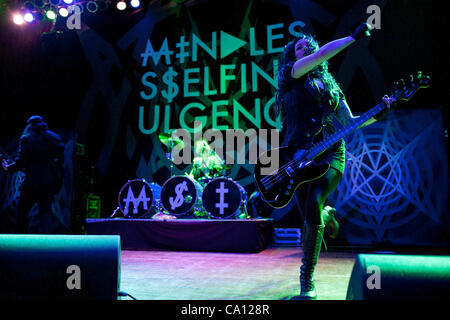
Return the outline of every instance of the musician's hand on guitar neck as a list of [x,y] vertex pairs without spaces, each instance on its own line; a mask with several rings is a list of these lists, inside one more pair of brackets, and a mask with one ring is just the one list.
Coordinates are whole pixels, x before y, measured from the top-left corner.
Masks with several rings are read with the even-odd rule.
[[4,171],[8,171],[8,163],[4,158],[2,161],[2,166]]
[[386,105],[389,110],[390,106],[394,101],[394,99],[393,99],[387,95],[386,95],[384,96],[383,96],[382,100]]

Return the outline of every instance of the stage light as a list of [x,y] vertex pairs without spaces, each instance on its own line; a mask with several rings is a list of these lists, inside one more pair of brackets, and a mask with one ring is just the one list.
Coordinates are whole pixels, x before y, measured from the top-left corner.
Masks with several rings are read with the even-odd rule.
[[138,0],[131,0],[130,4],[131,4],[132,7],[136,8],[140,6],[140,1]]
[[64,0],[65,5],[66,4],[70,4],[69,5],[73,3],[73,0]]
[[60,2],[60,0],[49,0],[50,4],[52,4],[54,6],[58,6]]
[[26,13],[23,18],[25,21],[29,23],[33,21],[34,20],[34,16],[30,13]]
[[97,3],[93,1],[89,1],[86,5],[86,9],[91,13],[95,13],[98,9],[98,7]]
[[20,25],[24,23],[24,19],[22,15],[18,14],[15,14],[13,17],[13,22],[18,25]]
[[126,4],[124,1],[119,1],[116,6],[118,10],[122,11],[125,10],[127,5]]
[[64,8],[60,8],[59,11],[59,15],[63,17],[67,17],[69,13],[67,9],[63,7]]
[[51,20],[54,20],[56,17],[56,13],[54,11],[50,10],[49,9],[46,13],[47,18]]

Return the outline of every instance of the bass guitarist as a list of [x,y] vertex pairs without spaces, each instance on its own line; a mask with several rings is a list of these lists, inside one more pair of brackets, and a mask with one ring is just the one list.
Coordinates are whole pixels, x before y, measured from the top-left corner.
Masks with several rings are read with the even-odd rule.
[[[276,99],[277,114],[281,113],[283,120],[283,127],[281,133],[283,137],[282,146],[287,146],[293,150],[293,158],[301,150],[310,149],[316,139],[320,141],[332,134],[340,127],[355,119],[347,104],[343,93],[333,76],[328,70],[328,60],[356,41],[370,35],[371,26],[363,22],[350,36],[332,41],[319,48],[317,41],[310,35],[302,35],[285,46],[278,76],[278,89]],[[326,201],[331,192],[335,189],[343,175],[345,164],[345,144],[343,138],[315,159],[316,163],[330,163],[330,169],[321,177],[301,186],[295,193],[298,208],[302,216],[303,224],[302,240],[303,252],[302,265],[300,269],[300,299],[316,299],[317,296],[313,280],[314,273],[321,247],[325,224],[338,224],[333,216],[326,216],[325,222],[322,212]],[[388,107],[392,101],[386,95],[383,100]],[[371,118],[361,126],[373,123],[377,119]]]

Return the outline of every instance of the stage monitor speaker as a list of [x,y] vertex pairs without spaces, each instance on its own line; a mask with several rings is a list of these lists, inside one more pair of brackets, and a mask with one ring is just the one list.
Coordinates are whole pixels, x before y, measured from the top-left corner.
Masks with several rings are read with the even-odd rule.
[[75,235],[11,235],[1,234],[0,239],[0,299],[19,300],[64,300],[69,299],[92,300],[117,300],[120,284],[120,267],[121,249],[119,236]]
[[395,254],[359,254],[353,268],[348,287],[346,300],[385,300],[426,299],[430,300],[435,299],[448,299],[450,292],[450,256],[399,255]]

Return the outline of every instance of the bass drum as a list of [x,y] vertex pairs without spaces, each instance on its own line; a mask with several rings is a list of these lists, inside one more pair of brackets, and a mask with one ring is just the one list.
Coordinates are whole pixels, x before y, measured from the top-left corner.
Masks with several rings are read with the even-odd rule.
[[246,212],[247,197],[247,193],[243,187],[229,178],[217,178],[208,183],[204,189],[202,196],[202,201],[203,207],[212,218],[224,219],[237,216],[243,212]]
[[201,198],[203,187],[197,182],[187,176],[176,176],[167,180],[164,184],[161,191],[161,204],[165,211],[174,216],[181,216],[190,213],[201,211]]
[[136,179],[132,180],[129,180],[121,189],[118,196],[118,205],[124,216],[128,218],[147,218],[153,211],[157,211],[160,200],[161,187],[155,183],[149,183],[144,179]]

